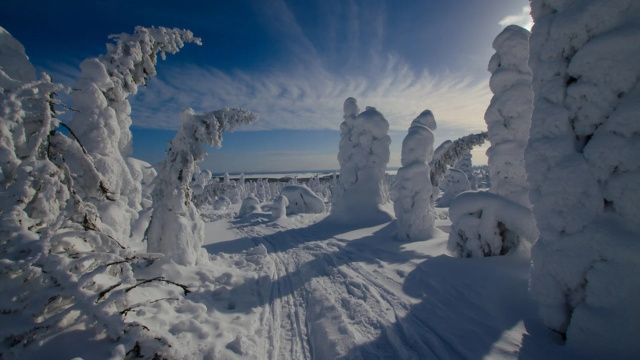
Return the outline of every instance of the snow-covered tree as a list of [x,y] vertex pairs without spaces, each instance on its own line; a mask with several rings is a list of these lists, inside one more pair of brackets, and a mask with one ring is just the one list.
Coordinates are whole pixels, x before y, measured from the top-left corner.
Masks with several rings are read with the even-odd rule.
[[457,169],[463,172],[467,177],[469,181],[471,190],[477,190],[477,181],[476,177],[473,172],[472,156],[470,152],[469,153],[462,155],[454,166]]
[[403,241],[423,240],[430,237],[433,231],[434,221],[434,211],[432,201],[432,189],[428,162],[432,160],[434,137],[432,131],[436,129],[436,123],[431,111],[425,109],[412,123],[408,133],[402,143],[401,162],[402,166],[398,171],[392,186],[391,197],[394,203],[394,209],[397,220],[397,238]]
[[348,98],[344,104],[344,120],[341,124],[341,135],[338,158],[341,167],[340,172],[339,182],[334,193],[331,215],[337,221],[349,223],[364,221],[383,221],[390,220],[390,216],[379,207],[390,199],[385,183],[385,173],[390,154],[389,147],[391,140],[388,135],[389,123],[375,108],[369,107],[361,113],[354,98]]
[[162,253],[180,265],[192,265],[197,263],[204,237],[204,224],[195,206],[191,200],[192,195],[189,185],[196,167],[196,163],[202,161],[206,155],[204,145],[220,147],[222,142],[222,133],[233,129],[238,126],[250,124],[257,119],[256,115],[246,110],[226,108],[198,115],[191,109],[184,110],[181,115],[181,128],[170,143],[170,148],[167,152],[167,157],[160,167],[153,192],[154,207],[151,222],[147,231],[148,251]]
[[640,65],[640,2],[633,0],[573,0],[565,1],[531,0],[532,14],[535,22],[530,39],[529,65],[533,75],[534,106],[529,139],[525,152],[525,162],[530,189],[529,196],[540,235],[532,250],[531,293],[540,305],[540,313],[546,325],[558,332],[566,334],[568,346],[583,350],[595,358],[637,358],[640,354],[640,306],[640,284],[637,279],[640,272],[640,158]]
[[471,190],[471,185],[465,173],[455,168],[450,168],[439,185],[441,190],[443,191],[443,195],[438,199],[437,203],[439,207],[449,207],[454,198],[463,192]]
[[11,84],[17,85],[22,83],[36,81],[36,71],[25,52],[24,46],[8,32],[4,28],[0,27],[0,48],[3,50],[0,53],[0,69],[8,76],[0,80],[0,86],[4,89],[12,88]]
[[278,195],[273,201],[271,209],[271,218],[272,220],[276,220],[282,218],[286,218],[286,213],[287,207],[289,203],[288,198],[282,195]]
[[[86,151],[76,139],[72,139],[54,130],[60,123],[56,118],[54,93],[62,90],[62,86],[55,83],[44,73],[38,81],[19,76],[16,80],[0,70],[0,140],[2,147],[0,154],[5,182],[0,193],[0,256],[2,260],[0,275],[3,290],[0,296],[1,315],[21,319],[20,324],[0,327],[0,338],[4,339],[0,351],[8,357],[18,358],[30,345],[48,341],[72,328],[95,329],[97,334],[116,340],[127,348],[145,347],[159,337],[133,324],[126,324],[117,310],[118,306],[127,306],[126,292],[137,285],[130,263],[147,262],[144,254],[135,255],[118,241],[101,230],[102,222],[95,206],[84,201],[77,193],[75,180],[79,174],[71,172],[71,162],[82,171],[92,196],[99,196],[101,179]],[[4,45],[13,43],[6,41],[7,33],[0,36],[0,54],[6,54]]]
[[130,116],[131,108],[127,97],[137,94],[138,86],[145,86],[149,78],[157,74],[155,68],[159,55],[164,59],[166,53],[175,53],[188,42],[200,43],[200,39],[194,37],[190,31],[160,27],[136,27],[134,34],[111,35],[116,43],[107,45],[107,53],[95,58],[88,58],[81,63],[81,74],[71,95],[75,112],[69,125],[92,157],[96,168],[103,178],[101,186],[102,192],[110,198],[106,202],[103,195],[92,196],[92,178],[88,183],[80,170],[71,168],[78,176],[77,180],[79,195],[97,206],[106,225],[104,231],[119,239],[129,239],[131,222],[137,218],[137,212],[141,207],[141,191],[140,184],[134,181],[127,167],[124,157],[130,154],[132,146],[132,136],[129,128],[132,123]]
[[529,31],[518,26],[512,25],[505,28],[496,38],[493,43],[493,47],[496,51],[489,63],[488,69],[491,73],[490,87],[494,95],[484,117],[488,127],[488,135],[491,146],[487,151],[491,180],[491,192],[500,195],[525,206],[530,206],[528,198],[528,187],[524,163],[524,151],[528,138],[531,120],[533,96],[531,88],[531,73],[528,67],[527,62],[529,55]]
[[470,152],[473,147],[482,145],[487,139],[487,132],[483,132],[478,134],[471,134],[460,138],[452,142],[448,141],[443,142],[434,152],[433,158],[429,165],[431,173],[430,179],[434,188],[438,186],[438,181],[449,169],[449,167],[454,165],[461,157]]

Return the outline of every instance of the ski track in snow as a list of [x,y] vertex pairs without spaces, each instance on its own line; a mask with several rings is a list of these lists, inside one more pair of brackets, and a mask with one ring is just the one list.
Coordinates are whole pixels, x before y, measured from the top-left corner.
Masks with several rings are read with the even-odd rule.
[[[238,229],[257,245],[262,244],[266,247],[275,264],[268,297],[261,318],[262,325],[270,328],[268,359],[328,359],[342,357],[353,359],[387,358],[402,359],[442,358],[452,354],[454,358],[463,357],[453,346],[431,329],[427,323],[410,313],[411,303],[397,295],[402,292],[402,283],[388,277],[383,272],[360,265],[363,256],[352,249],[346,249],[344,242],[308,227],[267,234],[257,227],[246,226]],[[393,327],[402,318],[402,327]],[[372,258],[367,260],[377,262]]]
[[359,227],[332,224],[324,215],[301,214],[270,222],[268,214],[258,213],[243,219],[221,218],[219,223],[212,224],[212,230],[227,227],[236,231],[235,235],[211,244],[210,252],[244,253],[250,249],[266,248],[266,254],[253,275],[246,272],[245,283],[231,290],[229,310],[236,314],[246,313],[256,322],[244,336],[252,345],[235,352],[233,344],[225,346],[240,358],[279,359],[526,359],[568,359],[576,358],[562,349],[540,322],[527,290],[529,266],[527,249],[509,256],[478,259],[452,258],[445,249],[449,220],[436,219],[437,230],[433,238],[426,241],[403,243],[395,240],[395,222]]

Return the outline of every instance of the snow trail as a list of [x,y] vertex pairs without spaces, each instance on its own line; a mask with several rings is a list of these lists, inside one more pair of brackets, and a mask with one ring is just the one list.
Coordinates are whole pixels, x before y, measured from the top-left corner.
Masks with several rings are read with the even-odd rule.
[[[506,359],[570,359],[574,358],[555,343],[536,315],[536,309],[527,292],[529,266],[528,247],[508,256],[483,259],[463,259],[451,257],[446,249],[447,234],[439,229],[447,229],[448,220],[437,219],[434,237],[426,241],[403,243],[395,240],[395,222],[362,228],[332,223],[326,214],[301,214],[270,221],[270,214],[264,213],[237,220],[222,219],[242,235],[232,241],[222,242],[207,249],[211,252],[226,250],[239,253],[259,248],[267,249],[259,276],[248,276],[244,283],[231,290],[230,301],[239,303],[233,314],[253,314],[259,319],[247,339],[256,346],[252,350],[241,353],[238,358],[297,359],[459,359],[497,358]],[[257,292],[256,299],[240,302],[239,297],[248,297]]]
[[[328,359],[339,358],[360,359],[383,358],[418,359],[426,356],[435,357],[439,354],[455,354],[455,349],[419,319],[409,313],[414,301],[402,298],[402,282],[391,278],[376,268],[385,266],[381,261],[357,248],[363,244],[361,239],[350,240],[343,238],[350,228],[329,226],[321,221],[311,226],[271,233],[263,227],[244,226],[238,229],[257,244],[264,244],[275,265],[271,280],[269,295],[264,304],[264,311],[270,314],[271,323],[262,323],[270,328],[269,359]],[[376,230],[388,234],[391,229],[379,225]],[[393,327],[400,319],[404,319],[402,327]],[[366,228],[365,233],[372,231]]]

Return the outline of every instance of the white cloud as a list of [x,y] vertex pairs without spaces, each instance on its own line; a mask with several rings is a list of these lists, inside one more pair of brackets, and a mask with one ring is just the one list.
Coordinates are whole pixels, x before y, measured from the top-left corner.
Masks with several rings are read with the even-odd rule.
[[530,10],[531,10],[529,6],[524,6],[520,14],[510,15],[506,17],[499,21],[499,23],[502,27],[506,27],[510,25],[517,25],[527,29],[530,31],[533,25],[533,20],[530,15]]
[[179,112],[184,108],[192,107],[197,111],[208,111],[226,106],[247,108],[259,114],[261,119],[251,127],[256,130],[285,129],[338,129],[342,118],[342,104],[347,97],[355,97],[362,110],[367,106],[374,106],[386,117],[393,129],[407,129],[410,123],[422,110],[429,109],[433,111],[440,128],[459,129],[474,131],[486,128],[483,117],[491,97],[487,81],[474,82],[467,78],[451,73],[432,75],[426,72],[417,75],[398,59],[389,57],[384,71],[374,77],[340,77],[322,69],[265,73],[251,73],[238,71],[228,74],[215,69],[190,66],[162,69],[160,77],[153,80],[132,99],[134,125],[142,127],[178,129]]

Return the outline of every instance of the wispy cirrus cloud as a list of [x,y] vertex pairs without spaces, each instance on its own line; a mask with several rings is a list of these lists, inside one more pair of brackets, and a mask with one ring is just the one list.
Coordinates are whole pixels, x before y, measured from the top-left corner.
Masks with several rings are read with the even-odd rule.
[[155,79],[132,100],[134,124],[141,127],[177,129],[179,125],[179,111],[190,106],[198,111],[214,110],[226,106],[247,108],[259,114],[261,119],[251,127],[257,130],[284,129],[337,129],[342,119],[342,104],[347,97],[355,97],[363,111],[366,106],[374,106],[386,117],[393,129],[406,129],[414,118],[425,109],[431,109],[442,128],[459,128],[472,131],[484,128],[483,116],[491,97],[486,80],[477,82],[452,73],[433,75],[425,71],[417,74],[396,58],[389,57],[386,66],[378,76],[339,76],[322,69],[298,70],[287,72],[253,73],[239,71],[225,73],[216,69],[191,66],[183,66],[164,69],[163,75]]

